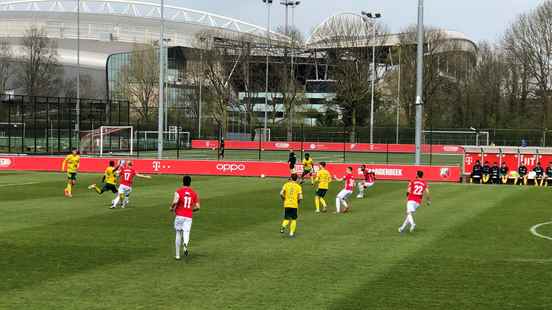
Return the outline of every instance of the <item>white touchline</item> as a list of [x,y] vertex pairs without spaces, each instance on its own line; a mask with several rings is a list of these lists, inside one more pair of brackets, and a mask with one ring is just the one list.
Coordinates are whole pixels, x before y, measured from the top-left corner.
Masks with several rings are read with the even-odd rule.
[[41,183],[39,182],[28,182],[26,183],[20,183],[14,184],[16,183],[6,184],[0,184],[0,187],[4,187],[17,186],[29,185]]
[[549,225],[551,225],[552,224],[552,220],[551,222],[547,222],[538,224],[532,227],[531,226],[530,232],[534,235],[540,238],[546,239],[548,240],[552,240],[552,237],[550,236],[543,235],[537,232],[537,229],[542,226]]

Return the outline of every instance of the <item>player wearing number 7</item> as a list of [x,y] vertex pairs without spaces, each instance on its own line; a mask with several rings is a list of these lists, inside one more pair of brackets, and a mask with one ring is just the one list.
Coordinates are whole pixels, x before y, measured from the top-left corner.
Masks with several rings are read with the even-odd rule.
[[183,186],[175,192],[173,201],[170,210],[175,213],[174,227],[176,232],[176,236],[175,243],[176,253],[175,257],[178,261],[180,258],[180,249],[183,245],[185,257],[189,254],[188,250],[193,214],[193,212],[198,211],[200,208],[199,198],[196,192],[191,187],[191,176],[183,176]]
[[132,192],[132,188],[134,177],[144,178],[147,179],[151,179],[151,177],[146,175],[138,174],[133,167],[133,163],[129,160],[126,165],[120,169],[119,175],[120,177],[118,192],[118,194],[114,200],[112,204],[111,209],[115,209],[118,205],[121,199],[124,199],[120,208],[124,208],[128,205],[130,193]]
[[429,188],[427,182],[423,180],[423,171],[417,171],[417,175],[415,179],[409,182],[407,195],[406,218],[402,225],[398,230],[400,234],[405,231],[408,225],[410,225],[410,232],[413,232],[416,226],[413,215],[423,202],[424,193],[427,194],[427,205],[429,206],[431,203]]

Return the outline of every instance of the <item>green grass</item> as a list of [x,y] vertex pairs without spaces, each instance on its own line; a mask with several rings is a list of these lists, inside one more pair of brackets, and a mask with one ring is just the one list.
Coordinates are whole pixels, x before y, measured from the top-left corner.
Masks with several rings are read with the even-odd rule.
[[[401,153],[366,153],[348,152],[344,154],[341,152],[310,152],[315,161],[338,162],[364,163],[375,164],[413,164],[415,160],[415,154]],[[457,166],[461,165],[464,156],[460,154],[423,154],[421,160],[422,164],[431,165],[452,165]],[[188,159],[192,160],[197,159],[201,160],[208,159],[217,159],[217,151],[209,150],[200,150],[195,149],[191,150],[185,150],[178,152],[170,150],[164,153],[165,158],[173,158]],[[254,150],[225,150],[225,160],[236,160],[255,161],[259,160],[259,152]],[[288,151],[265,151],[261,153],[261,160],[266,161],[288,161]],[[137,155],[141,157],[156,157],[157,153],[153,151],[149,152],[141,152]],[[301,152],[296,152],[299,159],[301,155]]]
[[[111,195],[99,196],[85,189],[86,185],[99,179],[98,175],[81,175],[73,199],[63,198],[64,175],[43,173],[0,173],[0,309],[464,309],[551,309],[550,280],[552,276],[552,241],[537,238],[529,233],[530,226],[552,220],[549,189],[529,187],[432,184],[433,206],[420,210],[416,216],[419,229],[414,233],[399,234],[395,231],[403,219],[405,183],[380,182],[369,191],[367,200],[354,200],[354,213],[336,216],[330,213],[315,216],[312,205],[313,189],[305,185],[305,203],[301,211],[297,237],[293,239],[282,237],[278,231],[282,213],[278,195],[282,179],[196,177],[193,184],[202,197],[202,209],[193,220],[191,257],[182,261],[174,261],[174,234],[168,204],[180,179],[174,176],[157,176],[150,180],[138,180],[128,209],[108,210]],[[552,227],[544,226],[539,232],[552,235]],[[332,206],[336,187],[329,194],[328,201]]]

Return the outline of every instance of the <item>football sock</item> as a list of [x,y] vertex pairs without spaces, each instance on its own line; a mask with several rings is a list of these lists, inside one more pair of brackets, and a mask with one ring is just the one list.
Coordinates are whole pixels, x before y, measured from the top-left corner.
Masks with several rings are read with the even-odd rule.
[[183,239],[185,247],[187,248],[190,238],[190,230],[184,230],[183,233]]
[[325,198],[319,197],[320,202],[323,208],[325,209],[327,205],[324,199]]
[[400,228],[401,232],[402,231],[406,228],[409,223],[408,216],[407,216],[402,225]]
[[69,182],[67,184],[66,190],[68,194],[71,194],[72,192],[72,184],[73,183]]
[[346,208],[348,208],[348,203],[343,199],[341,202],[344,206]]
[[129,197],[127,196],[126,196],[123,201],[122,206],[125,207],[128,205],[129,201]]
[[317,195],[315,198],[315,206],[317,211],[321,210],[320,209],[320,199]]
[[297,223],[297,221],[295,220],[291,220],[290,231],[290,235],[291,235],[295,234]]
[[116,195],[115,199],[113,201],[112,207],[117,207],[117,205],[118,205],[121,198],[121,195]]
[[340,198],[336,198],[336,212],[339,213],[340,213],[341,200]]
[[178,230],[176,232],[175,246],[176,252],[176,257],[180,257],[180,250],[182,243],[182,231]]
[[415,226],[414,218],[413,218],[412,214],[408,214],[407,216],[407,220],[408,220],[411,226]]
[[285,228],[289,225],[290,221],[288,220],[283,220],[282,225],[283,228]]
[[95,187],[94,185],[94,189],[98,194],[102,194],[102,192],[100,188],[96,185]]

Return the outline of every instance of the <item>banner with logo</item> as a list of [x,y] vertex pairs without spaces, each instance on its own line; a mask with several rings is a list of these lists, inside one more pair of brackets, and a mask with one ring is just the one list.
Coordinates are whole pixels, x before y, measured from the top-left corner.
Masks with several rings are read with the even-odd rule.
[[[137,159],[132,161],[136,170],[141,173],[152,174],[175,174],[237,176],[243,176],[258,177],[262,175],[269,177],[288,177],[290,173],[288,163],[276,162],[258,162],[224,161],[184,160],[171,160]],[[397,165],[367,165],[368,169],[375,172],[378,179],[387,180],[408,180],[414,178],[417,170],[424,170],[425,178],[430,181],[457,182],[460,180],[460,168],[447,166],[419,166]],[[63,157],[27,156],[9,156],[0,158],[0,170],[61,171]],[[82,158],[79,171],[81,172],[102,173],[108,165],[110,160],[118,160],[111,158]],[[327,168],[334,176],[343,177],[348,166],[352,166],[358,178],[362,177],[359,164],[328,163]],[[302,173],[302,165],[296,165],[296,173]],[[316,171],[319,166],[315,166]]]
[[[415,153],[415,145],[411,144],[377,144],[355,143],[319,142],[269,142],[247,141],[225,140],[225,149],[230,150],[250,150],[275,151],[288,151],[291,149],[298,151],[302,150],[307,151],[350,152],[399,153]],[[437,145],[422,145],[422,153],[462,154],[464,150],[459,146]],[[217,140],[192,140],[192,149],[217,149],[219,144]]]
[[482,166],[487,160],[491,166],[495,161],[500,165],[505,162],[510,171],[517,171],[521,163],[524,163],[530,172],[540,161],[543,168],[547,167],[552,160],[552,155],[526,154],[517,154],[515,153],[509,154],[485,153],[483,154],[479,153],[466,153],[464,157],[464,174],[471,174],[476,161],[476,160],[480,160]]

